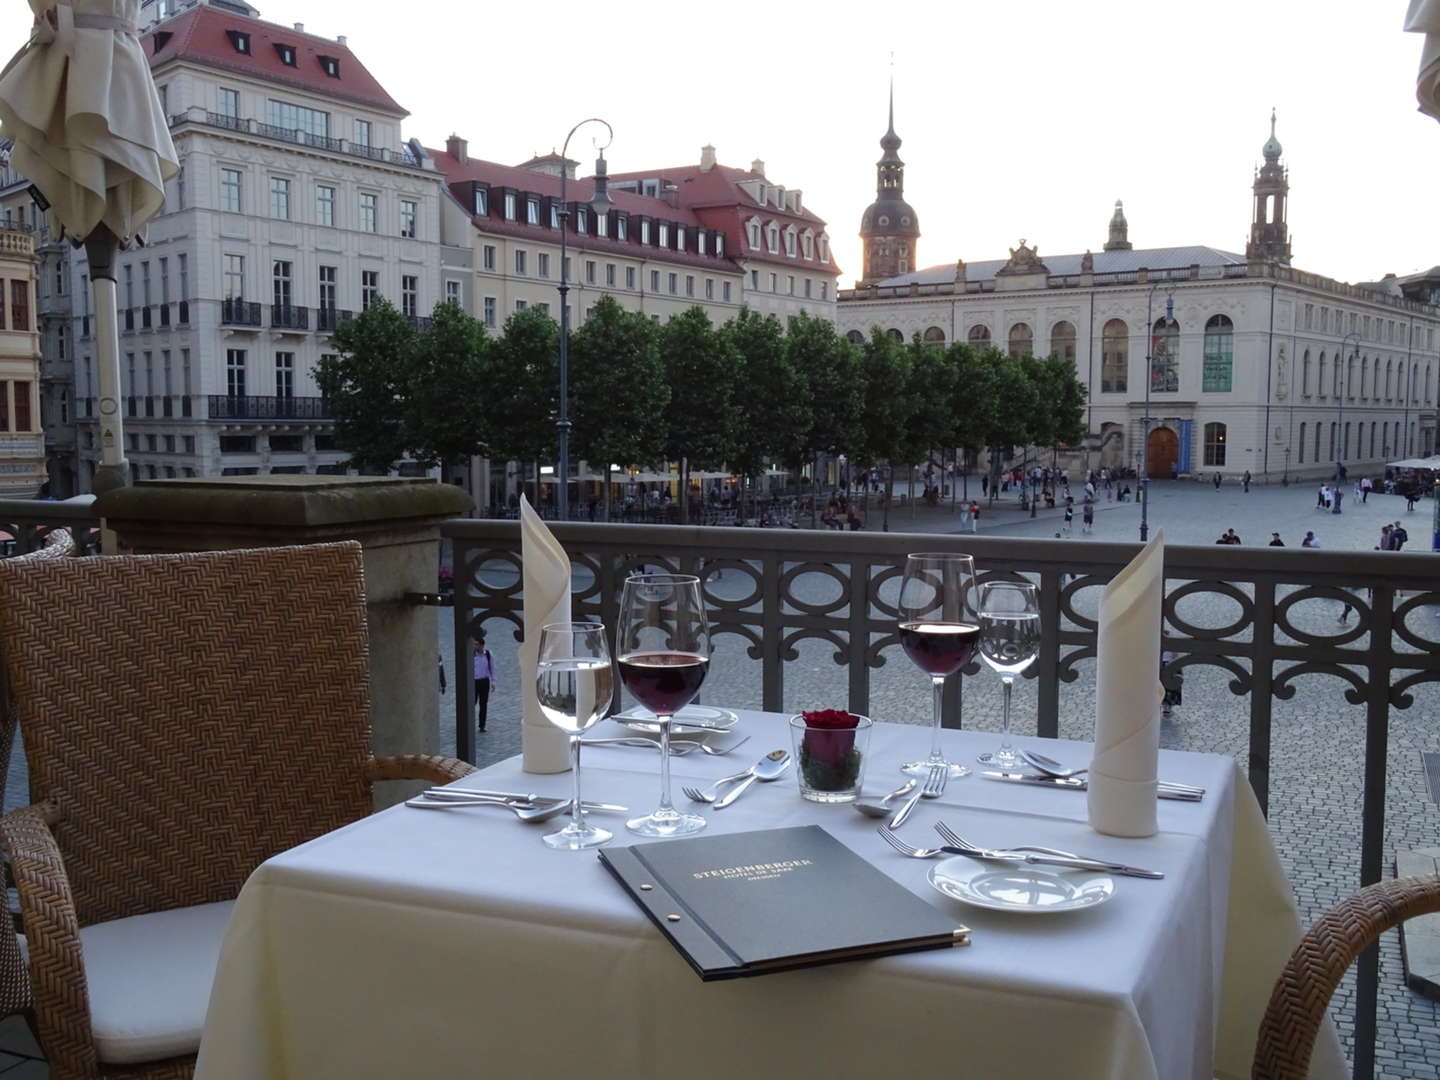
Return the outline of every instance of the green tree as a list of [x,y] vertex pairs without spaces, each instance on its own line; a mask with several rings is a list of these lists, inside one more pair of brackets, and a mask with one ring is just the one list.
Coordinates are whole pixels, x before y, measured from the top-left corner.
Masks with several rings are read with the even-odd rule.
[[490,344],[488,355],[488,377],[481,408],[485,438],[492,460],[520,462],[523,467],[542,461],[554,460],[557,455],[555,423],[558,409],[558,326],[550,316],[536,307],[509,316],[501,336]]
[[728,464],[735,475],[748,479],[753,492],[754,480],[763,473],[767,459],[779,460],[789,466],[802,461],[806,437],[812,423],[812,402],[809,384],[791,363],[780,322],[772,316],[762,316],[744,307],[737,316],[719,330],[729,343],[737,364],[734,383],[734,401],[744,420],[733,428]]
[[904,350],[908,361],[908,389],[906,397],[908,412],[900,431],[899,458],[912,465],[926,459],[931,452],[951,445],[952,415],[957,388],[955,366],[948,350],[923,343],[917,335]]
[[832,323],[802,313],[791,320],[786,335],[786,350],[791,364],[801,375],[809,388],[812,402],[811,422],[803,444],[805,455],[815,466],[812,476],[812,526],[819,495],[819,456],[838,454],[860,438],[859,423],[863,399],[860,354],[853,343],[837,334]]
[[357,316],[338,325],[331,339],[335,354],[323,356],[315,369],[316,381],[335,421],[335,442],[350,454],[350,464],[363,471],[388,472],[411,448],[411,434],[406,425],[406,409],[412,390],[417,354],[417,335],[411,321],[382,297]]
[[731,453],[733,432],[739,421],[733,397],[739,360],[730,337],[716,330],[702,307],[695,306],[669,320],[659,331],[658,344],[672,398],[666,413],[666,458],[681,462],[682,520],[689,521],[689,473],[692,466],[708,472],[723,467]]
[[860,375],[862,387],[862,405],[856,438],[850,441],[849,451],[857,467],[866,469],[902,459],[905,428],[914,409],[911,374],[912,358],[900,341],[877,326],[872,328],[871,336],[860,348]]
[[1044,358],[1026,357],[1022,362],[1037,394],[1036,422],[1032,440],[1039,445],[1076,445],[1085,435],[1084,410],[1086,398],[1085,387],[1076,377],[1073,363],[1056,354]]
[[611,465],[648,464],[663,459],[666,443],[666,422],[670,393],[657,341],[657,328],[646,315],[624,311],[608,294],[598,301],[584,325],[573,334],[570,350],[570,372],[575,454],[605,471],[605,514],[609,520],[610,494],[609,471]]
[[1038,394],[1021,361],[991,347],[981,351],[981,365],[988,373],[988,414],[979,418],[983,444],[990,451],[991,467],[991,501],[995,496],[995,478],[999,476],[1001,462],[1013,455],[1014,446],[1032,443],[1037,430]]
[[487,341],[483,325],[452,302],[436,305],[429,327],[418,335],[410,388],[404,407],[404,422],[410,451],[418,462],[427,466],[443,466],[485,452],[483,402],[487,379]]

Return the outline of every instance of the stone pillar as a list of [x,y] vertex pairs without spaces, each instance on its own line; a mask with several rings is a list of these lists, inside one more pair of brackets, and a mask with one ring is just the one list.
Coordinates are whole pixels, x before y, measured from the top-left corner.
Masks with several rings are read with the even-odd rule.
[[[436,609],[405,602],[406,593],[436,590],[440,522],[470,512],[474,501],[460,489],[428,479],[294,475],[290,474],[150,480],[107,492],[95,501],[96,512],[118,535],[123,546],[134,553],[207,551],[356,540],[363,546],[370,652],[373,743],[376,753],[436,753],[439,742]],[[394,791],[377,792],[377,803],[388,804],[407,796],[417,785],[384,785]]]

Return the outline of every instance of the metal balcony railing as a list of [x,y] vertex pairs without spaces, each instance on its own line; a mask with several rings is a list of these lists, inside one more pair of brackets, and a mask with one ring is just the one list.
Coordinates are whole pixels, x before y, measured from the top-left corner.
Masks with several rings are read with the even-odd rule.
[[257,302],[251,302],[235,299],[224,299],[221,304],[221,324],[226,325],[252,327],[258,328],[262,325],[261,316],[261,304]]
[[46,535],[52,528],[63,527],[70,529],[81,552],[85,554],[98,554],[100,550],[99,520],[90,506],[41,500],[7,500],[0,500],[0,529],[12,539],[0,540],[0,553],[6,556],[25,554],[40,548]]
[[[640,566],[696,573],[705,581],[712,634],[737,640],[753,666],[763,709],[786,712],[786,668],[805,639],[816,641],[837,664],[835,704],[869,715],[872,672],[897,652],[895,594],[907,551],[965,551],[974,555],[983,576],[1024,576],[1041,587],[1042,640],[1039,655],[1025,677],[1034,679],[1040,737],[1059,734],[1061,689],[1096,657],[1094,590],[1079,604],[1080,591],[1106,584],[1137,552],[1136,544],[1023,540],[995,537],[555,523],[550,527],[575,563],[574,616],[613,620],[625,576]],[[1248,776],[1261,806],[1268,810],[1271,790],[1272,704],[1293,698],[1298,680],[1317,677],[1332,679],[1355,710],[1363,741],[1363,793],[1355,885],[1378,882],[1384,868],[1390,712],[1410,708],[1417,684],[1440,681],[1440,652],[1435,617],[1440,591],[1433,554],[1171,546],[1167,551],[1162,649],[1173,655],[1160,675],[1172,689],[1186,667],[1212,666],[1227,674],[1230,693],[1248,698]],[[520,549],[518,522],[455,519],[441,527],[453,546],[456,657],[467,663],[469,634],[489,619],[520,626],[524,600],[518,585]],[[1354,1032],[1355,1077],[1373,1075],[1379,952],[1362,954],[1356,973]],[[455,672],[457,754],[474,760],[473,687],[465,672]],[[1209,596],[1238,611],[1227,625],[1196,624],[1194,602]],[[962,679],[946,685],[945,723],[958,727]],[[795,587],[806,576],[826,581],[833,598],[821,602]],[[1337,628],[1334,613],[1344,603],[1358,618]]]
[[338,309],[331,307],[322,307],[317,310],[317,330],[324,332],[333,332],[340,323],[350,320],[354,317],[354,313],[349,310]]
[[309,326],[309,309],[302,306],[271,304],[271,327],[279,329],[300,330],[307,330]]
[[278,419],[327,420],[331,418],[327,401],[321,397],[209,395],[209,419],[273,420]]
[[208,126],[249,134],[276,141],[308,146],[388,164],[418,168],[422,165],[406,152],[359,144],[349,141],[311,133],[298,129],[290,129],[255,120],[235,117],[208,111],[204,112],[202,121],[198,109],[169,117],[171,127],[187,123],[202,123]]

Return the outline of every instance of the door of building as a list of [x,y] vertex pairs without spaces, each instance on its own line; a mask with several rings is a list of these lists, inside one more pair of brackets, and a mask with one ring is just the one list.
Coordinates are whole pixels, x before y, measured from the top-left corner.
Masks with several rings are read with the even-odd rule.
[[1177,433],[1169,427],[1159,427],[1151,431],[1148,438],[1147,457],[1148,474],[1150,478],[1171,478],[1178,459],[1179,443]]

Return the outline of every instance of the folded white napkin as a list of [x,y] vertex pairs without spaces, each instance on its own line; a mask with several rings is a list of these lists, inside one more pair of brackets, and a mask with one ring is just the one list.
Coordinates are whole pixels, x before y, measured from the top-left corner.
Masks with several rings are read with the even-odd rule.
[[1148,837],[1156,832],[1157,769],[1159,741],[1159,705],[1164,695],[1159,682],[1160,642],[1164,576],[1164,533],[1160,529],[1142,551],[1105,587],[1100,606],[1098,630],[1095,748],[1089,774],[1088,801],[1090,826],[1103,834],[1128,837]]
[[1422,33],[1426,35],[1421,58],[1420,69],[1417,79],[1417,97],[1421,111],[1440,120],[1440,0],[1411,0],[1404,27],[1406,31]]
[[570,562],[564,550],[523,494],[520,505],[524,614],[524,639],[519,652],[519,672],[522,707],[522,747],[524,771],[534,773],[555,773],[569,770],[570,765],[568,736],[545,719],[539,707],[536,683],[538,653],[542,627],[548,624],[571,621],[571,585]]

